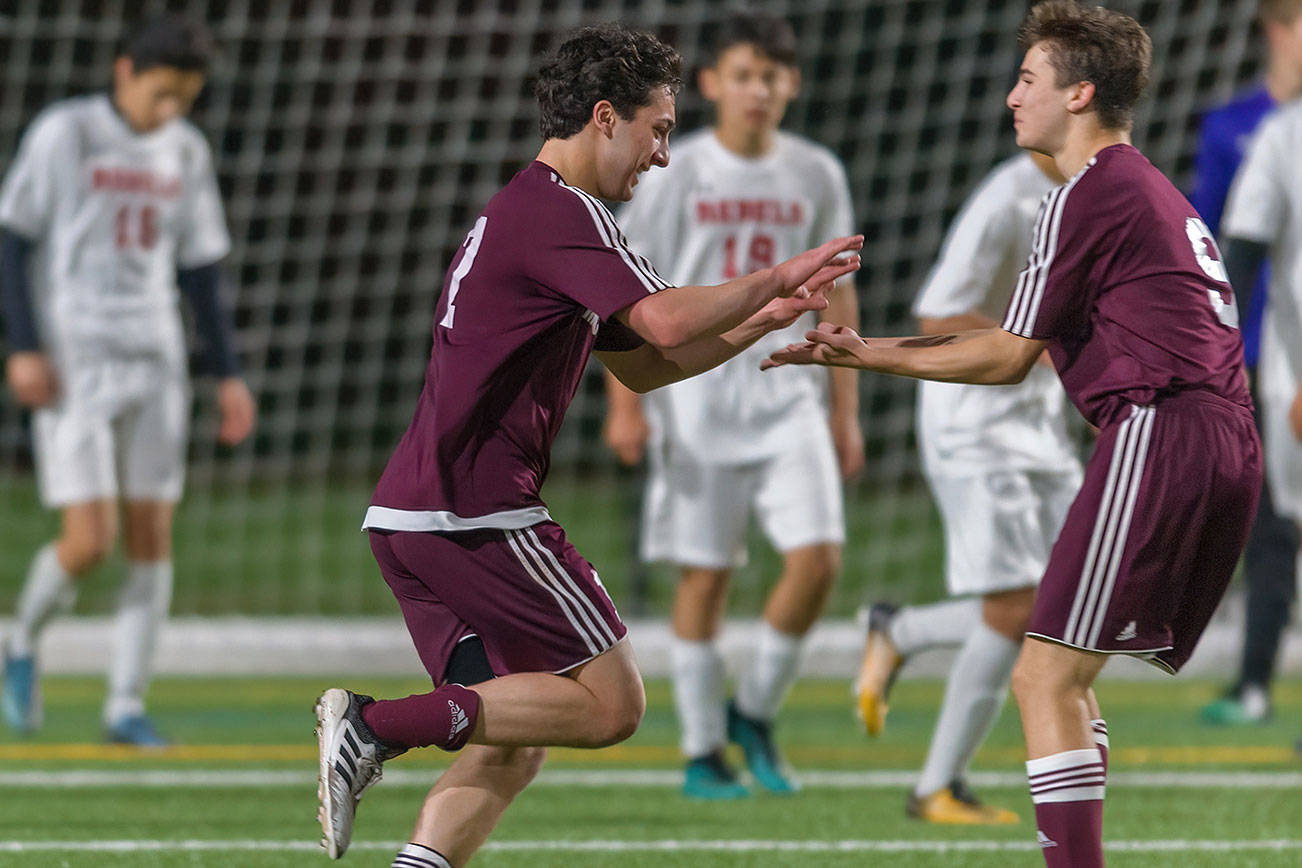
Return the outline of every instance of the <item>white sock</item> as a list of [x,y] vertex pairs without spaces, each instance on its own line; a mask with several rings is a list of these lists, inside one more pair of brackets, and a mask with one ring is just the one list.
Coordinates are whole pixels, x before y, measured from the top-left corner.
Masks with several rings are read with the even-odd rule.
[[438,851],[420,844],[408,843],[396,856],[390,868],[452,868],[451,863]]
[[688,640],[675,637],[671,644],[671,658],[674,699],[681,731],[681,750],[686,757],[695,758],[720,750],[726,744],[726,728],[724,708],[724,688],[725,670],[722,656],[713,640]]
[[758,641],[753,661],[737,684],[736,707],[743,716],[764,721],[773,721],[781,705],[797,676],[804,636],[795,636],[778,630],[762,619],[758,631]]
[[927,758],[915,789],[917,795],[927,795],[944,787],[965,773],[971,759],[994,723],[1007,697],[1009,679],[1021,645],[1010,640],[980,620],[972,630],[954,662],[948,675],[945,695],[931,741]]
[[170,560],[151,562],[128,562],[128,575],[120,593],[113,631],[113,650],[110,662],[107,699],[104,714],[105,723],[110,723],[144,713],[144,698],[152,671],[153,653],[159,629],[169,610],[172,590],[173,568]]
[[72,577],[59,563],[56,552],[56,543],[50,542],[33,557],[18,603],[15,622],[8,643],[10,652],[16,656],[29,656],[35,652],[41,631],[53,616],[71,609],[76,597],[76,584]]
[[900,609],[891,622],[890,637],[900,654],[907,658],[913,654],[933,648],[960,645],[966,640],[974,625],[981,621],[981,601],[978,597],[943,601],[923,606],[909,606]]

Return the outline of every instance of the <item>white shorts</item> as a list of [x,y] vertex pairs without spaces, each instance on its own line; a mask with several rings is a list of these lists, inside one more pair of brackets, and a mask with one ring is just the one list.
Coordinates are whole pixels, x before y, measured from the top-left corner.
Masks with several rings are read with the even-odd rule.
[[784,452],[764,462],[741,465],[702,464],[663,447],[649,449],[650,469],[645,495],[641,540],[641,557],[647,561],[665,561],[680,565],[718,569],[744,565],[746,561],[746,531],[752,511],[770,543],[781,553],[821,543],[843,544],[845,538],[843,500],[838,463],[829,432],[819,425],[804,442],[790,444]]
[[118,498],[172,502],[180,499],[184,478],[186,443],[191,403],[189,386],[184,373],[151,361],[113,361],[73,372],[60,380],[61,397],[56,404],[33,414],[33,437],[40,497],[46,506],[54,508],[91,501]]
[[951,595],[980,595],[1038,585],[1048,561],[1049,554],[1083,479],[1079,469],[1064,472],[993,471],[973,476],[927,476],[943,521],[946,547],[946,583]]

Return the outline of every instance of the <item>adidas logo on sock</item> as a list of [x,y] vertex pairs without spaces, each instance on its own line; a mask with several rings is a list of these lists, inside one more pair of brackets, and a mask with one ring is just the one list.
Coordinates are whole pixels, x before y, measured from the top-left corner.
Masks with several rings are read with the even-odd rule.
[[1137,626],[1134,620],[1128,622],[1119,634],[1115,637],[1115,641],[1121,642],[1131,640],[1137,637]]
[[1042,849],[1047,848],[1056,847],[1059,845],[1047,836],[1043,831],[1037,829],[1037,842]]
[[451,711],[451,725],[450,738],[454,737],[469,725],[468,717],[464,710],[454,701],[449,699],[448,704]]

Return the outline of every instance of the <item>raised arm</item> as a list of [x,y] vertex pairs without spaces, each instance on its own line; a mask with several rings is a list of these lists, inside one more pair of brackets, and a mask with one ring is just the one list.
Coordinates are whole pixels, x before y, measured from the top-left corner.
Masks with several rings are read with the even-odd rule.
[[[600,351],[595,354],[619,382],[635,393],[643,393],[696,375],[719,365],[741,352],[765,334],[792,324],[806,311],[826,309],[828,303],[826,297],[828,282],[814,285],[813,290],[802,287],[791,297],[774,299],[739,325],[720,335],[706,336],[676,347],[662,348],[648,342],[628,351]],[[637,399],[627,395],[619,397]]]
[[802,287],[829,286],[838,278],[857,269],[859,264],[857,252],[863,245],[863,235],[835,239],[772,267],[714,286],[688,286],[671,288],[648,295],[615,315],[651,345],[663,349],[685,346],[701,338],[721,335],[742,323],[774,299],[792,296]]
[[808,333],[806,342],[792,345],[775,353],[761,365],[766,369],[786,364],[816,364],[858,368],[919,379],[992,385],[1016,383],[1023,379],[1045,347],[1045,342],[1021,337],[997,327],[970,331],[902,338],[863,338],[851,329],[824,325]]

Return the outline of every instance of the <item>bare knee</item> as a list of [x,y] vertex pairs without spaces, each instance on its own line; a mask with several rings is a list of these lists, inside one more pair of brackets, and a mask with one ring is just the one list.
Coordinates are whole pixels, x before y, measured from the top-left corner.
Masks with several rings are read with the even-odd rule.
[[1028,628],[1034,605],[1035,595],[1035,588],[1023,588],[1013,590],[989,594],[983,598],[982,612],[983,620],[991,629],[1013,641],[1020,641]]
[[102,563],[112,553],[117,537],[117,524],[115,514],[107,510],[94,512],[79,509],[75,512],[66,512],[61,535],[57,543],[57,555],[60,565],[73,576],[80,576]]
[[645,695],[639,683],[638,689],[622,696],[618,702],[609,705],[605,708],[595,747],[605,747],[625,741],[635,733],[643,718],[646,706]]
[[547,749],[542,747],[504,747],[475,745],[471,749],[475,752],[464,755],[478,766],[475,774],[490,777],[499,785],[499,789],[516,795],[534,780],[543,766],[547,755]]

